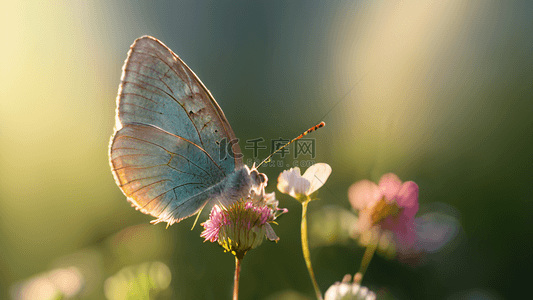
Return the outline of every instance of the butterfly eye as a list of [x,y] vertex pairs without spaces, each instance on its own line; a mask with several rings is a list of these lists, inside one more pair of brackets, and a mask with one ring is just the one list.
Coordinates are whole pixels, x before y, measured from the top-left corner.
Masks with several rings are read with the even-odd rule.
[[267,178],[265,174],[263,173],[259,173],[259,177],[262,184],[263,183],[267,182],[268,179]]

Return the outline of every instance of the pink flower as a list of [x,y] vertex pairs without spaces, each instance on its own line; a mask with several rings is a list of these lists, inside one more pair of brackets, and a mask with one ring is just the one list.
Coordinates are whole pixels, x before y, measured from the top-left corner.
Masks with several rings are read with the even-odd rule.
[[234,203],[227,207],[216,204],[213,207],[208,220],[201,224],[205,229],[200,236],[205,238],[205,241],[218,242],[224,249],[241,258],[245,255],[247,251],[255,248],[261,244],[266,236],[270,241],[278,241],[279,239],[270,224],[275,222],[276,217],[288,210],[277,208],[277,201],[274,197],[274,193],[264,195],[263,201],[239,201]]
[[409,181],[403,183],[394,173],[387,173],[381,177],[378,185],[368,180],[364,180],[357,182],[350,187],[348,193],[349,199],[353,208],[359,211],[359,219],[357,225],[357,229],[358,233],[363,234],[368,231],[378,229],[390,231],[394,233],[397,249],[401,253],[408,252],[414,245],[416,238],[416,234],[414,217],[419,208],[418,199],[418,193],[419,189],[416,183]]

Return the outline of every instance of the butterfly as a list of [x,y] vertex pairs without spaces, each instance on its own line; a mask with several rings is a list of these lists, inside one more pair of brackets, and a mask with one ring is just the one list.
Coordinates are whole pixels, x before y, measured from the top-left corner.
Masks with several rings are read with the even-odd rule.
[[110,166],[116,183],[132,205],[139,211],[158,218],[151,223],[167,222],[167,227],[201,211],[210,201],[227,205],[239,199],[248,197],[252,190],[258,193],[267,184],[267,176],[243,164],[238,143],[231,127],[223,112],[209,91],[196,75],[176,54],[155,37],[144,36],[135,40],[130,49],[124,65],[118,93],[114,133],[111,138],[109,149]]

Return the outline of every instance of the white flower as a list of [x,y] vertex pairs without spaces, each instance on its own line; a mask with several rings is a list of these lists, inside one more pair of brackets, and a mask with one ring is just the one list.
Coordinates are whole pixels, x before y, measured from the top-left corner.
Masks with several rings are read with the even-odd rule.
[[324,300],[375,300],[376,296],[374,292],[370,291],[368,288],[360,286],[359,284],[351,281],[351,276],[348,274],[343,277],[342,282],[337,282],[328,289],[325,294]]
[[323,185],[331,173],[332,169],[327,163],[317,163],[307,169],[303,176],[302,176],[298,167],[292,168],[289,170],[283,171],[278,178],[278,183],[277,187],[280,192],[287,194],[300,201],[305,200],[301,198],[309,196]]

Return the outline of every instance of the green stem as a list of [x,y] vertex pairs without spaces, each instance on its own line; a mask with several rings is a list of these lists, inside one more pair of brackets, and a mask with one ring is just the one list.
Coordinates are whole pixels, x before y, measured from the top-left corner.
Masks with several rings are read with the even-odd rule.
[[303,254],[309,274],[314,287],[317,299],[322,300],[323,298],[314,275],[314,272],[312,268],[311,261],[310,253],[308,244],[307,225],[307,207],[309,202],[310,202],[309,198],[302,202],[302,209],[301,232],[301,238]]
[[234,283],[233,296],[233,300],[238,300],[239,281],[240,277],[241,261],[236,255],[235,257],[235,266]]
[[[358,272],[354,277],[354,279],[356,275],[359,281],[360,283],[368,267],[377,247],[377,242],[373,243],[371,243],[367,246],[364,254],[363,257],[360,268]],[[360,275],[358,277],[357,274],[358,274]]]

